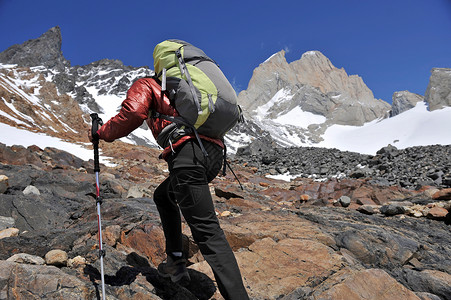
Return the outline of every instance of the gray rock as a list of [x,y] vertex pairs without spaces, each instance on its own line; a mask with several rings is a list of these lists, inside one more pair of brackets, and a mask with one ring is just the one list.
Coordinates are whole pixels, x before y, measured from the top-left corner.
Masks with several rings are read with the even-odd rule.
[[357,208],[357,212],[358,211],[364,214],[371,215],[375,213],[376,213],[374,207],[370,205],[361,205],[361,206]]
[[351,203],[351,198],[347,196],[341,196],[338,200],[343,207],[348,207]]
[[7,259],[6,261],[19,263],[28,264],[41,265],[45,264],[45,260],[42,258],[38,256],[32,255],[25,253],[18,253],[20,254],[16,254]]
[[5,228],[10,228],[15,226],[15,222],[14,218],[10,217],[8,217],[0,216],[0,230],[7,229]]
[[34,186],[32,185],[27,186],[23,191],[23,194],[26,195],[40,195],[40,191]]
[[394,146],[390,144],[386,146],[377,151],[376,154],[381,155],[387,156],[387,155],[391,156],[395,156],[398,152],[398,149]]
[[[58,299],[95,299],[95,289],[91,287],[91,283],[83,281],[72,275],[67,274],[53,266],[48,266],[21,264],[5,261],[0,261],[0,296],[5,300],[7,295],[23,295],[19,298],[27,298],[30,294],[30,290],[34,299],[43,299],[47,298]],[[14,285],[8,284],[8,282],[15,282]],[[41,280],[36,280],[37,276]]]
[[17,64],[24,67],[43,66],[50,68],[55,68],[64,72],[65,67],[70,67],[70,62],[64,58],[61,49],[62,41],[60,28],[57,26],[50,29],[38,38],[36,39],[29,40],[20,45],[14,45],[0,53],[0,62],[12,64]]
[[395,116],[412,108],[416,106],[417,103],[424,100],[423,96],[409,92],[410,91],[398,91],[400,92],[395,92],[392,97],[392,108],[390,112],[390,117],[391,117]]
[[431,74],[428,86],[426,90],[425,96],[425,100],[428,104],[429,108],[431,111],[451,106],[451,68],[434,68],[431,70]]
[[404,269],[404,275],[405,279],[414,291],[421,292],[426,292],[431,293],[438,296],[442,299],[450,299],[451,291],[451,276],[447,273],[439,271],[433,270],[427,270],[419,271],[408,269]]
[[132,186],[128,191],[126,198],[137,198],[148,197],[152,197],[152,193],[149,189],[139,186]]
[[438,296],[430,293],[424,292],[416,292],[415,294],[422,300],[443,300]]
[[402,205],[394,204],[390,204],[388,205],[384,205],[380,208],[380,212],[385,215],[389,216],[400,215],[398,214],[403,214],[407,211],[406,210]]

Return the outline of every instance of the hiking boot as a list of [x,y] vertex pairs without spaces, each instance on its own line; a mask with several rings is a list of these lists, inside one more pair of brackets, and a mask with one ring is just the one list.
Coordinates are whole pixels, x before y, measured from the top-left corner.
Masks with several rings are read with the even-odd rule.
[[172,279],[170,280],[175,283],[180,281],[183,279],[189,281],[190,277],[188,271],[186,267],[186,259],[183,258],[173,257],[169,254],[166,261],[158,265],[158,274],[163,277]]

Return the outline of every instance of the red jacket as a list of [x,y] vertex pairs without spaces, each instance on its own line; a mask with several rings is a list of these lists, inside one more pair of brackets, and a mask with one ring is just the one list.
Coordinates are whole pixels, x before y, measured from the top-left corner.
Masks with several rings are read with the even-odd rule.
[[[118,114],[103,125],[97,132],[100,138],[108,142],[112,142],[116,139],[126,136],[143,124],[143,121],[146,121],[155,139],[156,139],[163,129],[172,122],[159,118],[149,118],[149,112],[153,111],[170,116],[178,116],[176,109],[170,105],[170,100],[165,96],[161,100],[161,86],[152,78],[146,77],[137,80],[130,88],[127,93],[127,97],[122,103],[122,108]],[[193,135],[188,135],[180,138],[171,145],[174,150],[186,141],[196,137]],[[224,146],[221,140],[211,138],[200,135],[200,138],[214,142],[224,148]],[[164,158],[173,150],[167,145],[161,145],[164,149],[162,156]]]

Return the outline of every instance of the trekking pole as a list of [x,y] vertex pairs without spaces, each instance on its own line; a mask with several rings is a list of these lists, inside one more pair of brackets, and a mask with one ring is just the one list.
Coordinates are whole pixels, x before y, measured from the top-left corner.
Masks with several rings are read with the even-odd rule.
[[100,205],[102,204],[102,200],[100,196],[99,173],[100,172],[99,157],[99,152],[98,148],[99,142],[99,138],[97,132],[99,126],[103,125],[103,122],[96,112],[91,114],[92,123],[91,132],[93,140],[92,141],[94,148],[94,169],[96,180],[96,200],[98,223],[99,252],[101,273],[102,293],[102,299],[105,300],[105,290],[104,273],[103,258],[105,255],[105,251],[103,250],[102,237],[101,216]]

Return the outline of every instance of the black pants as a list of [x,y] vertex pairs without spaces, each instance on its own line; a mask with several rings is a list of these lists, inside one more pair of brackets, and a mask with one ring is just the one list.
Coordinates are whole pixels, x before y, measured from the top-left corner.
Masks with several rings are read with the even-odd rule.
[[222,148],[212,143],[203,140],[203,144],[209,155],[205,158],[196,142],[188,141],[174,154],[168,160],[170,176],[158,186],[154,193],[154,199],[159,212],[166,240],[166,253],[182,251],[181,211],[191,230],[192,235],[202,254],[211,267],[222,296],[226,299],[235,299],[240,300],[248,298],[235,257],[218,222],[208,184],[218,173],[222,165]]

